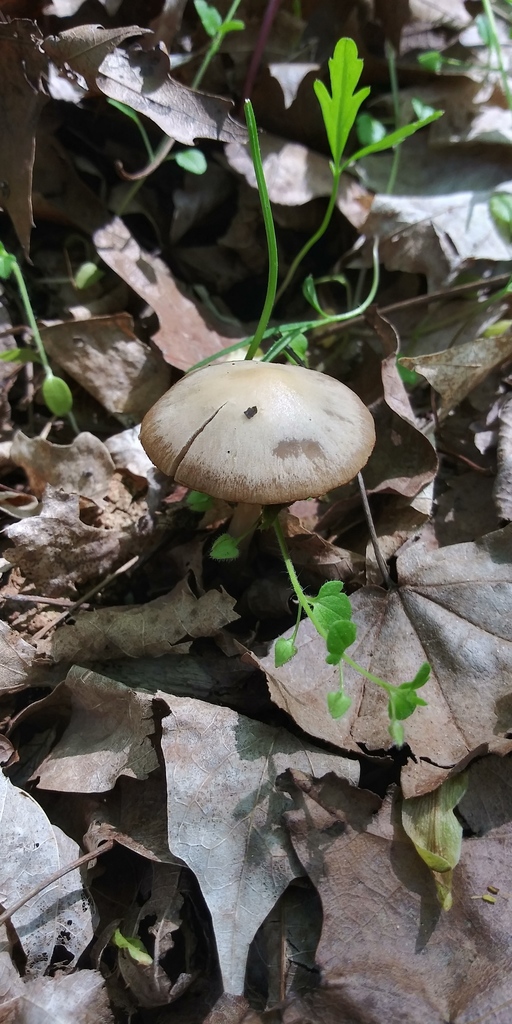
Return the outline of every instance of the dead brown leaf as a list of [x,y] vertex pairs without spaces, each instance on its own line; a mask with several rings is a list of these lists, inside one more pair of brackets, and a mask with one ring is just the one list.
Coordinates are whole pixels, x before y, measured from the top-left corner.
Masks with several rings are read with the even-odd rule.
[[60,445],[54,444],[41,437],[29,438],[22,431],[18,431],[14,438],[11,450],[11,458],[14,463],[23,467],[27,475],[30,488],[40,498],[43,494],[47,484],[70,493],[73,492],[96,499],[104,497],[108,492],[110,482],[115,470],[114,464],[104,444],[94,435],[88,432],[82,432],[68,445]]
[[337,800],[334,787],[329,785],[329,808],[304,793],[300,808],[285,815],[295,850],[322,898],[324,922],[316,959],[322,973],[322,987],[305,1000],[311,1016],[294,1018],[291,1011],[283,1020],[349,1021],[353,1024],[378,1024],[382,1021],[405,1021],[409,1024],[443,1024],[447,1019],[457,1024],[486,1019],[506,1022],[511,999],[509,930],[512,924],[512,903],[504,898],[491,905],[480,898],[491,883],[507,891],[511,867],[510,841],[510,805],[506,827],[492,828],[483,839],[463,839],[461,860],[454,874],[454,906],[448,914],[439,910],[432,878],[405,835],[393,808],[385,804],[375,820],[361,827],[358,810],[361,800],[346,800],[347,785],[339,781]]
[[512,333],[508,333],[495,337],[476,338],[474,341],[455,346],[447,350],[415,357],[403,357],[400,361],[403,365],[423,375],[431,385],[441,396],[441,405],[438,411],[439,418],[442,419],[491,373],[493,369],[512,357]]
[[4,622],[0,620],[0,690],[4,692],[12,692],[23,689],[31,684],[33,680],[33,663],[37,650]]
[[162,747],[168,782],[169,847],[174,855],[182,859],[196,874],[212,917],[225,991],[237,995],[243,992],[248,947],[258,928],[290,881],[301,873],[289,847],[281,826],[281,816],[286,807],[286,798],[276,788],[276,777],[291,766],[310,774],[319,775],[331,770],[355,782],[358,769],[354,763],[305,745],[283,729],[275,729],[238,715],[234,711],[186,698],[177,698],[159,693],[170,713],[162,720]]
[[500,409],[499,416],[500,425],[499,432],[497,458],[498,463],[496,480],[493,495],[498,514],[503,519],[512,520],[512,395],[507,395]]
[[[159,765],[151,738],[154,732],[154,725],[151,696],[138,692],[97,673],[75,666],[68,673],[67,677],[50,696],[52,703],[58,701],[71,707],[70,721],[62,736],[50,753],[33,772],[39,788],[64,792],[99,793],[112,789],[120,775],[142,780]],[[42,700],[36,709],[36,714],[45,708]]]
[[7,528],[6,533],[16,546],[8,550],[9,560],[19,567],[26,580],[49,596],[75,596],[77,587],[110,572],[125,556],[129,548],[136,546],[136,536],[129,531],[109,530],[85,525],[79,518],[79,496],[54,491],[49,486],[44,497],[40,515],[27,518]]
[[36,978],[23,982],[19,977],[15,995],[5,1001],[0,1009],[0,1024],[31,1024],[31,1021],[43,1021],[44,1017],[59,1021],[59,1024],[113,1024],[114,1019],[109,1003],[105,982],[99,971],[83,969],[73,974],[66,974],[58,971],[54,977]]
[[107,660],[120,658],[157,657],[169,653],[176,644],[189,638],[213,636],[239,617],[233,609],[236,600],[223,591],[210,590],[199,598],[194,596],[187,582],[183,580],[168,594],[144,605],[120,608],[104,608],[89,614],[82,614],[73,626],[64,626],[55,633],[52,642],[51,654],[54,661],[76,661]]
[[[451,767],[488,748],[501,749],[512,726],[509,696],[512,652],[512,592],[511,527],[507,527],[474,543],[459,544],[424,554],[413,546],[397,558],[398,589],[389,593],[369,586],[350,597],[359,638],[347,653],[369,671],[396,684],[413,678],[423,661],[430,661],[432,676],[420,693],[429,706],[417,709],[405,724],[406,739],[415,757],[402,768],[402,786],[406,796],[418,795],[439,786]],[[346,690],[354,702],[343,718],[334,721],[327,711],[326,694],[339,686],[337,668],[326,664],[325,645],[308,619],[301,624],[297,640],[299,655],[277,670],[272,653],[257,662],[266,673],[272,700],[289,713],[304,732],[352,751],[361,745],[376,750],[389,748],[387,700],[382,690],[345,665],[344,672]]]
[[41,85],[42,76],[47,74],[47,62],[39,47],[43,35],[33,22],[19,19],[0,26],[0,88],[2,99],[0,110],[0,134],[3,141],[0,153],[0,204],[10,216],[25,254],[28,258],[32,223],[32,176],[35,152],[35,134],[41,111],[47,100]]
[[93,85],[99,66],[119,46],[127,39],[149,34],[150,30],[133,25],[107,29],[100,25],[86,24],[67,29],[56,35],[45,37],[41,48],[54,63],[58,67],[69,76],[70,70],[84,79],[89,85]]
[[71,321],[46,327],[42,332],[43,341],[48,354],[111,413],[139,422],[147,411],[170,386],[170,374],[162,359],[133,334],[133,321],[129,315],[122,313],[116,316],[97,317],[80,322]]

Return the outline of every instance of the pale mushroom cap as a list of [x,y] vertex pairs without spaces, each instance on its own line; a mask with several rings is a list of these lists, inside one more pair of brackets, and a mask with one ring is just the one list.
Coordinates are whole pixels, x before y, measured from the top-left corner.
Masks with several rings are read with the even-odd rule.
[[186,486],[232,502],[260,504],[287,504],[297,499],[320,495],[354,478],[367,461],[375,443],[374,419],[359,398],[347,387],[333,378],[318,372],[288,364],[263,363],[252,361],[233,361],[228,363],[214,363],[186,375],[165,394],[145,416],[141,430],[141,442],[151,460],[165,473]]

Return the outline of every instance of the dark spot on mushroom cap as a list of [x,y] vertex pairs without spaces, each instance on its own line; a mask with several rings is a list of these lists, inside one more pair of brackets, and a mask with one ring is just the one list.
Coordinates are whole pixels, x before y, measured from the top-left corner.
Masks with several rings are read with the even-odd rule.
[[253,406],[248,408],[248,409],[244,411],[244,415],[249,419],[256,415],[257,411],[257,406]]
[[311,439],[292,439],[282,441],[274,448],[272,454],[279,458],[285,459],[291,457],[297,458],[304,454],[307,458],[313,459],[324,456],[324,451],[320,443]]

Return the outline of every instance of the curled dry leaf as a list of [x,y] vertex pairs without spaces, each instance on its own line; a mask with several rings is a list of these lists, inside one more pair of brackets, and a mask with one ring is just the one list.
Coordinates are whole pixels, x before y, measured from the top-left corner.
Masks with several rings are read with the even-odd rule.
[[[474,897],[485,895],[490,884],[508,894],[511,863],[510,799],[506,825],[500,828],[494,819],[485,837],[463,839],[460,862],[454,873],[452,910],[448,914],[440,911],[431,874],[416,853],[400,825],[397,809],[385,804],[373,822],[360,823],[361,792],[350,805],[339,782],[338,793],[329,785],[329,804],[302,794],[300,807],[285,816],[295,850],[320,895],[323,909],[323,929],[316,957],[323,982],[306,1000],[302,1016],[288,1018],[326,1022],[353,1021],[358,1024],[402,1020],[408,1024],[440,1024],[449,1020],[457,1024],[487,1020],[506,1021],[512,995],[510,932],[512,925],[512,904],[508,898],[497,896],[494,906]],[[470,767],[468,792],[462,803],[470,796],[474,766]],[[508,783],[510,787],[510,759],[506,760]],[[475,802],[481,809],[482,803],[476,790]]]
[[[397,558],[398,588],[390,593],[374,587],[364,588],[351,597],[354,619],[358,626],[358,640],[347,652],[370,672],[396,684],[413,678],[425,659],[432,665],[431,677],[420,693],[429,705],[416,710],[405,724],[406,739],[415,757],[402,770],[402,786],[406,796],[416,796],[441,784],[450,768],[487,749],[499,749],[511,743],[505,738],[511,729],[510,678],[512,667],[512,526],[473,542],[455,545],[424,554],[413,546]],[[346,666],[344,672],[346,690],[354,702],[346,714],[335,722],[328,713],[325,694],[338,688],[338,669],[325,663],[325,644],[307,619],[299,627],[297,656],[280,669],[275,669],[273,652],[262,659],[254,659],[266,673],[272,699],[290,715],[305,732],[349,750],[358,750],[360,744],[379,751],[392,745],[388,731],[387,700],[383,691]]]
[[149,34],[150,30],[134,26],[122,26],[108,30],[100,25],[86,24],[67,29],[56,35],[45,37],[41,49],[68,77],[71,71],[83,78],[90,86],[94,85],[95,77],[102,62],[119,46],[127,39]]
[[78,661],[105,660],[122,658],[157,657],[169,653],[176,644],[188,638],[214,636],[228,624],[240,617],[233,611],[236,600],[223,591],[210,590],[199,598],[194,596],[187,582],[183,580],[168,594],[144,605],[119,608],[103,608],[89,614],[82,614],[73,626],[65,626],[58,630],[53,637],[51,653],[54,661]]
[[126,417],[139,422],[147,411],[170,386],[170,373],[159,355],[153,351],[133,334],[133,319],[125,313],[114,316],[93,318],[80,322],[70,321],[43,328],[42,335],[45,348],[49,356],[110,412],[121,417]]
[[140,430],[139,426],[134,426],[110,437],[105,442],[105,446],[110,454],[116,469],[126,470],[134,476],[146,480],[151,479],[155,471],[155,467],[143,449],[139,438]]
[[109,573],[136,544],[136,536],[130,531],[109,530],[87,526],[80,521],[78,496],[55,491],[49,486],[44,496],[40,515],[28,518],[7,528],[5,532],[15,546],[5,553],[11,562],[19,567],[26,580],[34,585],[36,592],[42,592],[48,596],[75,596],[77,587]]
[[35,134],[42,108],[48,101],[42,89],[41,80],[47,73],[47,61],[39,46],[42,36],[36,25],[28,20],[18,19],[0,26],[0,87],[2,98],[0,110],[0,134],[3,141],[0,154],[0,205],[10,216],[25,254],[28,259],[32,223],[32,178],[35,150]]
[[92,498],[102,498],[107,494],[110,481],[115,470],[114,463],[105,445],[94,435],[88,432],[81,433],[68,445],[60,445],[54,444],[41,437],[29,438],[20,430],[12,441],[11,460],[25,470],[31,489],[41,498],[47,484],[70,493],[74,492]]
[[30,685],[33,681],[34,676],[32,668],[36,652],[35,648],[24,640],[4,622],[0,621],[0,691],[7,692],[12,692],[23,689]]
[[[7,908],[47,878],[79,857],[81,852],[77,844],[51,823],[42,809],[30,795],[15,786],[0,772],[0,819],[2,839],[2,856],[0,868],[0,887],[3,907]],[[70,963],[75,962],[93,938],[92,912],[83,889],[79,870],[75,869],[38,894],[12,915],[12,922],[19,936],[26,956],[25,977],[37,977],[47,970],[56,946],[63,941],[63,931],[66,936],[64,944],[70,955]]]
[[[151,696],[128,688],[111,679],[75,666],[49,698],[54,703],[58,692],[64,705],[69,704],[71,708],[71,718],[63,734],[48,756],[36,769],[33,776],[41,789],[65,792],[98,793],[112,789],[120,775],[141,780],[158,767],[158,760],[151,738],[154,732]],[[36,711],[44,707],[44,701],[40,701]]]
[[457,405],[476,387],[484,380],[493,369],[512,357],[512,333],[508,332],[496,337],[477,338],[471,342],[454,346],[447,350],[414,357],[403,357],[400,361],[402,365],[423,375],[434,389],[440,394],[442,399],[438,414],[440,419],[445,418],[453,407]]
[[167,775],[168,793],[169,846],[172,853],[184,861],[196,874],[212,917],[225,991],[236,996],[243,992],[248,948],[258,928],[291,880],[303,872],[291,851],[280,820],[288,799],[276,786],[276,778],[289,767],[318,776],[331,771],[357,784],[357,767],[355,763],[306,745],[283,729],[275,729],[239,715],[227,708],[216,707],[197,700],[173,697],[159,693],[169,712],[162,722],[162,749]]
[[499,430],[497,458],[497,473],[493,495],[498,514],[503,519],[512,520],[512,395],[508,395],[500,408],[499,419],[500,423]]

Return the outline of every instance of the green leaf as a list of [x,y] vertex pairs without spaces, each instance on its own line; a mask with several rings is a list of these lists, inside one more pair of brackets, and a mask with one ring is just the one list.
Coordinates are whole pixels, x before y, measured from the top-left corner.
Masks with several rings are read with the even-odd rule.
[[215,36],[220,29],[222,24],[222,17],[215,7],[204,0],[194,0],[194,6],[205,32],[212,38]]
[[307,363],[308,345],[308,340],[306,335],[301,332],[298,332],[292,335],[287,347],[293,351],[303,363]]
[[420,667],[413,680],[408,684],[402,684],[404,685],[408,685],[416,689],[426,684],[430,676],[431,671],[431,667],[428,662],[424,662]]
[[422,706],[427,706],[427,702],[417,696],[415,687],[413,683],[405,683],[393,688],[388,694],[389,698],[388,709],[390,719],[403,720],[411,716],[416,708]]
[[443,115],[444,111],[438,110],[428,116],[401,127],[387,135],[380,141],[367,146],[353,154],[344,164],[343,169],[351,163],[374,153],[380,152],[393,147],[399,144],[422,128],[437,120]]
[[327,633],[326,644],[329,653],[326,659],[327,663],[334,665],[339,664],[340,660],[346,649],[354,643],[357,633],[357,627],[354,622],[346,620],[339,620],[332,625]]
[[174,157],[176,163],[183,169],[193,174],[200,175],[206,171],[207,167],[207,161],[203,152],[196,148],[191,148],[180,151]]
[[276,640],[274,649],[275,667],[277,668],[282,666],[292,659],[297,652],[297,648],[293,640],[281,637]]
[[136,937],[128,938],[122,935],[119,929],[116,929],[111,940],[114,945],[121,949],[126,949],[134,961],[143,965],[149,966],[153,963],[153,959],[148,953],[146,948],[140,939]]
[[355,91],[363,69],[363,61],[358,58],[357,46],[351,38],[342,38],[337,42],[333,56],[329,61],[329,72],[331,84],[331,96],[323,82],[317,79],[313,85],[321,110],[335,168],[339,169],[348,136],[354,124],[359,108],[370,92],[369,86]]
[[424,119],[436,113],[436,109],[430,105],[425,103],[417,97],[413,97],[411,100],[411,105],[417,119]]
[[[438,897],[444,909],[451,907],[451,873],[458,863],[460,858],[462,838],[462,826],[453,812],[465,793],[468,781],[463,773],[446,780],[437,790],[419,797],[404,799],[402,806],[402,822],[404,829],[414,845],[418,854],[434,873],[438,889]],[[443,877],[440,881],[436,876],[439,872]]]
[[211,496],[195,490],[190,490],[186,498],[186,505],[195,512],[204,512],[213,507],[214,502]]
[[226,533],[216,539],[210,551],[210,557],[215,560],[235,560],[239,555],[239,548],[237,540],[233,537]]
[[9,277],[16,262],[16,258],[7,251],[0,241],[0,279],[6,279]]
[[386,136],[386,128],[381,121],[373,117],[368,113],[364,112],[358,116],[356,123],[357,136],[359,143],[363,146],[378,142]]
[[396,363],[398,373],[403,382],[411,386],[416,386],[422,379],[420,375],[414,370],[402,364],[400,358],[397,358]]
[[315,310],[317,312],[323,317],[327,315],[320,305],[317,295],[315,283],[313,276],[310,274],[305,279],[302,285],[302,291],[305,298]]
[[26,363],[35,362],[40,363],[41,361],[39,355],[35,350],[28,348],[16,348],[6,351],[0,352],[0,362],[16,362],[26,364]]
[[312,607],[312,616],[314,623],[320,634],[326,637],[332,626],[339,621],[351,620],[352,610],[349,598],[342,591],[343,584],[339,581],[331,581],[322,586],[316,598],[307,597],[307,601]]
[[327,703],[329,712],[334,720],[343,716],[350,707],[352,702],[351,698],[349,697],[340,690],[327,693]]
[[437,73],[441,71],[444,61],[439,51],[435,50],[431,50],[419,55],[417,59],[419,64],[427,70]]
[[104,272],[92,261],[85,261],[80,266],[74,275],[74,283],[76,288],[80,290],[86,289],[94,284],[104,276]]
[[42,392],[45,403],[52,414],[60,416],[65,415],[71,411],[73,403],[72,394],[66,382],[60,377],[51,374],[46,377],[42,387]]
[[504,192],[496,192],[490,197],[489,204],[489,209],[492,217],[499,229],[504,234],[508,241],[512,240],[512,193]]
[[224,36],[229,33],[235,31],[241,31],[245,29],[245,23],[238,19],[234,19],[227,21],[223,22],[219,30],[220,34]]

